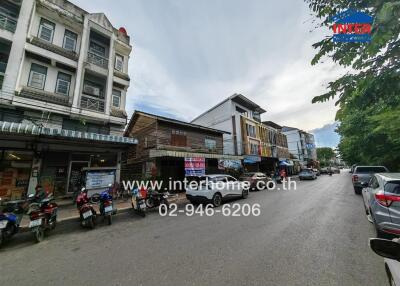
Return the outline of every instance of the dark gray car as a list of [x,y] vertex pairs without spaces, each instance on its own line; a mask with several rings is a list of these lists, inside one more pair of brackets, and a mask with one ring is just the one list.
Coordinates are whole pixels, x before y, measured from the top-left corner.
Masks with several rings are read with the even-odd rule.
[[378,173],[373,175],[369,183],[363,183],[364,188],[362,192],[366,213],[370,221],[374,224],[378,237],[384,237],[387,233],[391,234],[400,235],[400,173]]
[[383,166],[356,166],[353,172],[352,179],[355,194],[361,194],[362,188],[363,188],[362,184],[364,183],[368,183],[373,175],[376,173],[381,173],[388,172],[387,168]]

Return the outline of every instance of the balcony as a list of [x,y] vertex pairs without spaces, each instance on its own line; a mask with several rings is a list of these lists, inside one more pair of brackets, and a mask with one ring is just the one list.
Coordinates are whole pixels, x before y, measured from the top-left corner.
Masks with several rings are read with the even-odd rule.
[[0,28],[11,32],[14,33],[16,29],[17,21],[14,19],[1,13],[0,14]]
[[108,59],[95,53],[89,51],[88,54],[88,62],[94,64],[103,68],[108,69]]
[[97,112],[101,112],[103,113],[105,109],[104,110],[105,105],[104,100],[84,94],[82,94],[81,101],[81,108],[82,108],[95,111]]

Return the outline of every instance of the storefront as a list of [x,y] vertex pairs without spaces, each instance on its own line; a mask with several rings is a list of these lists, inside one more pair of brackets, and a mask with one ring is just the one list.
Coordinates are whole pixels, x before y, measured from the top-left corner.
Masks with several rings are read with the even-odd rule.
[[121,153],[130,146],[137,143],[136,139],[117,136],[113,136],[51,128],[39,128],[35,125],[31,124],[0,122],[1,127],[0,132],[0,180],[1,184],[0,191],[0,197],[8,199],[20,199],[33,192],[39,183],[48,192],[53,193],[55,197],[71,196],[73,192],[83,184],[82,177],[84,168],[104,168],[114,170],[115,174],[115,180],[119,182],[121,166]]

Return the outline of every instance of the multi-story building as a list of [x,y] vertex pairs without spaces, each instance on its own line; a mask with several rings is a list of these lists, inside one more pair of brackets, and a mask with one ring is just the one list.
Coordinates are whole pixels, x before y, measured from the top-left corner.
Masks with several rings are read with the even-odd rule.
[[212,174],[221,172],[224,168],[225,161],[237,161],[236,166],[240,166],[242,157],[238,156],[223,154],[223,135],[228,134],[227,132],[157,115],[139,111],[135,111],[126,129],[125,135],[131,137],[138,139],[138,144],[129,148],[126,158],[124,160],[122,175],[124,179],[131,180],[146,177],[162,177],[165,182],[170,178],[177,180],[182,180],[185,176],[196,175]]
[[[116,29],[103,13],[89,13],[65,0],[1,0],[0,5],[0,111],[1,138],[0,175],[7,178],[11,175],[10,186],[0,191],[0,195],[18,196],[13,194],[13,186],[20,192],[24,190],[32,191],[37,184],[41,184],[57,195],[67,194],[76,187],[80,171],[84,168],[114,168],[117,181],[119,176],[121,151],[129,144],[134,144],[135,140],[122,137],[127,120],[125,109],[126,95],[129,85],[128,62],[131,51],[130,39],[124,28]],[[24,163],[16,165],[15,160]],[[19,178],[18,185],[14,178]],[[17,165],[22,168],[12,168]]]
[[282,128],[282,131],[287,137],[289,152],[297,159],[298,159],[303,167],[309,166],[313,166],[317,163],[317,158],[315,142],[314,135],[293,127],[286,127],[286,126]]
[[244,155],[244,163],[247,170],[269,172],[275,170],[278,164],[279,159],[285,160],[289,158],[287,152],[285,154],[285,147],[287,151],[286,140],[285,136],[272,127],[265,125],[261,122],[261,114],[265,112],[260,106],[244,96],[240,94],[234,94],[194,119],[192,122],[204,126],[221,129],[230,133],[229,135],[224,135],[224,152],[227,154]]

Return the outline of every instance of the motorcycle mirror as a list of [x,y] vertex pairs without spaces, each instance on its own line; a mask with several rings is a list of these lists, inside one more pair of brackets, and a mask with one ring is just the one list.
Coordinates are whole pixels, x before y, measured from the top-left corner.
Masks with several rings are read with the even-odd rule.
[[371,238],[369,242],[371,249],[377,254],[383,257],[400,261],[400,243],[391,240],[375,238]]

